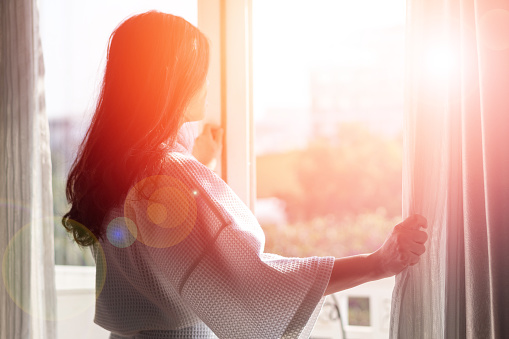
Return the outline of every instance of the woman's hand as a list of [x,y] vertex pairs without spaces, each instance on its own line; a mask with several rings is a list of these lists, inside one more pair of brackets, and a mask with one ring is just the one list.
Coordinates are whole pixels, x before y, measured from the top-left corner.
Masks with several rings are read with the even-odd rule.
[[371,256],[375,259],[376,269],[380,275],[380,278],[392,276],[399,273],[407,267],[417,264],[421,255],[425,252],[425,243],[428,237],[424,231],[418,230],[422,227],[427,228],[427,221],[423,216],[415,214],[409,217],[399,224],[394,227],[391,233],[387,238],[382,246],[375,252]]
[[223,130],[221,127],[208,124],[205,124],[202,133],[196,138],[193,149],[192,153],[195,158],[203,164],[213,170],[214,170],[215,166],[215,161],[216,157],[220,154],[222,148],[223,140]]
[[335,259],[329,283],[324,293],[326,295],[344,290],[367,282],[392,276],[399,273],[408,266],[417,264],[420,256],[425,252],[425,248],[424,244],[428,237],[424,231],[418,230],[421,227],[427,228],[427,222],[425,218],[419,215],[413,215],[394,227],[394,228],[381,247],[373,253]]

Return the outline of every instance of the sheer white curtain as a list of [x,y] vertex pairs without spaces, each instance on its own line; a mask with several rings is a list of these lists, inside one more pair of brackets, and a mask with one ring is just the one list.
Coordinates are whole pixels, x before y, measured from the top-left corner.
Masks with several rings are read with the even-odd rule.
[[0,253],[2,260],[2,278],[0,282],[0,338],[55,338],[55,303],[51,166],[48,122],[44,110],[42,53],[39,36],[36,0],[1,0],[0,5]]
[[392,305],[391,338],[509,338],[509,2],[490,0],[407,0],[407,72],[406,83],[404,180],[403,185],[404,214],[419,213],[427,217],[429,222],[427,251],[419,264],[406,270],[397,276]]

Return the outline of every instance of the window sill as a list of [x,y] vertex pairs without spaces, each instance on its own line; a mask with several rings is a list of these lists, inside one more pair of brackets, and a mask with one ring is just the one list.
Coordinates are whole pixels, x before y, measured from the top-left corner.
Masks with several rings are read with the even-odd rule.
[[95,290],[95,277],[96,268],[93,266],[81,266],[59,265],[55,265],[55,285],[57,292],[64,291],[84,291]]

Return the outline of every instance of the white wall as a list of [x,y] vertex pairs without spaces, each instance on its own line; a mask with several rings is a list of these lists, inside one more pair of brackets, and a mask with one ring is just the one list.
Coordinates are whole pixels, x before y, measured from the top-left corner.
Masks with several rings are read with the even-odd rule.
[[109,336],[109,332],[100,327],[93,322],[95,307],[95,267],[71,266],[57,266],[55,268],[55,281],[57,292],[57,339],[88,339],[92,338],[97,339],[107,339]]

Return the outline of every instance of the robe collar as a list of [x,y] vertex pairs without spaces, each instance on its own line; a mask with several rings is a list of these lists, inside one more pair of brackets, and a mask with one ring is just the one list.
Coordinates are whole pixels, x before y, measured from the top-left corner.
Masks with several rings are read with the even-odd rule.
[[198,127],[197,123],[192,122],[188,122],[183,124],[178,133],[176,139],[174,143],[170,148],[171,151],[181,153],[187,155],[192,155],[193,145],[194,147],[194,142],[197,136]]

